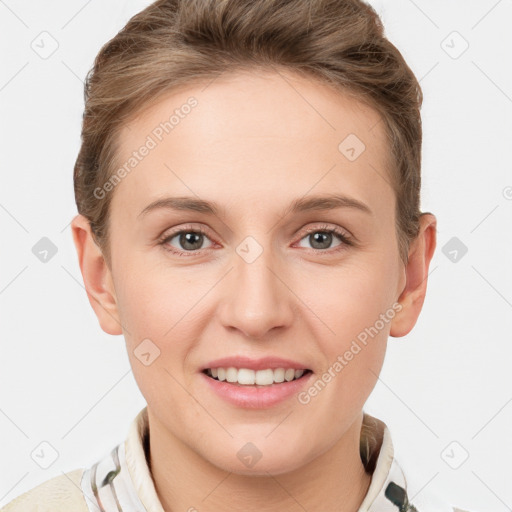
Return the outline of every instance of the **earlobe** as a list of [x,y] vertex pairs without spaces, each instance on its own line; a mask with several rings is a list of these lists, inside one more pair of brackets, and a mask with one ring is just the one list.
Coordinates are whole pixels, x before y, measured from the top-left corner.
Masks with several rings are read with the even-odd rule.
[[123,333],[119,317],[114,287],[110,270],[100,249],[94,240],[88,219],[79,214],[73,219],[71,224],[74,242],[84,283],[89,301],[97,317],[103,331],[112,335],[119,335]]
[[404,336],[410,332],[416,323],[424,303],[427,287],[429,266],[435,250],[436,244],[436,219],[434,215],[429,213],[424,213],[420,218],[420,229],[417,237],[412,243],[409,252],[409,259],[405,269],[406,279],[406,284],[397,301],[401,304],[402,308],[393,320],[391,324],[390,335],[394,337],[400,337]]

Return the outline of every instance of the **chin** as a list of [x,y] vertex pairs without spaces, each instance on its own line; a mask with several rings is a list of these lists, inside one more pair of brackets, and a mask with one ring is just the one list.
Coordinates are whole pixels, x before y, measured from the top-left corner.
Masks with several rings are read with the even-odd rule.
[[270,443],[262,437],[260,442],[234,442],[232,446],[228,447],[220,453],[216,454],[211,454],[208,458],[211,463],[220,468],[226,471],[241,475],[250,476],[268,476],[268,474],[277,475],[291,472],[299,468],[306,463],[303,451],[303,442],[296,446],[292,443],[280,444],[280,446]]

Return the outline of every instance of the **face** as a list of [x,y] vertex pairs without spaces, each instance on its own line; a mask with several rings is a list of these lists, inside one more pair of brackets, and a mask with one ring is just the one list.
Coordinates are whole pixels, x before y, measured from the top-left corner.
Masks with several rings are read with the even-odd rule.
[[[212,83],[173,92],[145,110],[120,133],[119,166],[136,158],[115,188],[111,205],[112,281],[118,318],[123,330],[134,375],[147,402],[152,428],[189,448],[205,460],[228,471],[251,474],[280,473],[297,469],[334,446],[361,416],[362,407],[375,384],[382,365],[392,319],[399,309],[396,302],[404,285],[404,267],[399,257],[395,225],[395,195],[389,184],[388,151],[379,115],[368,107],[325,86],[294,75],[236,73],[216,79]],[[297,381],[255,386],[215,381],[202,370],[214,366],[265,370],[259,378],[269,377],[268,369],[289,368],[308,370]],[[244,453],[262,456],[252,468],[242,461]],[[242,379],[259,375],[250,371],[233,374]],[[219,359],[239,357],[233,361],[214,362]]]

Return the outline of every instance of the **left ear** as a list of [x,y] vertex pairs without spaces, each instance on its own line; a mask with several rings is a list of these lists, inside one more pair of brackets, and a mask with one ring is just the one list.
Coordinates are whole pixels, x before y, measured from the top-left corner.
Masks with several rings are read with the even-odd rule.
[[409,258],[405,269],[406,279],[406,284],[397,301],[401,304],[402,308],[394,318],[391,323],[390,335],[394,337],[402,337],[409,333],[415,325],[421,311],[424,301],[426,293],[429,267],[436,245],[436,217],[430,213],[423,213],[420,217],[420,229],[417,237],[411,244],[409,251]]

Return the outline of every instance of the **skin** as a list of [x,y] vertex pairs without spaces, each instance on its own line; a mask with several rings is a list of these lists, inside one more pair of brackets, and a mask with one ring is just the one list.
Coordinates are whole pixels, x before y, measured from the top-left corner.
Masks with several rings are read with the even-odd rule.
[[[146,109],[120,133],[119,162],[125,162],[156,127],[192,95],[199,103],[115,188],[111,208],[111,269],[92,238],[88,221],[79,214],[71,224],[87,294],[104,332],[124,335],[133,373],[149,407],[151,468],[158,495],[166,511],[201,510],[279,511],[283,510],[356,511],[367,492],[371,476],[365,472],[358,450],[364,403],[375,385],[384,360],[388,336],[403,337],[414,327],[425,298],[429,265],[436,245],[436,218],[431,214],[422,214],[420,233],[410,246],[408,265],[400,260],[395,229],[395,196],[388,179],[389,152],[379,115],[367,106],[314,81],[290,73],[236,72],[209,83],[171,92]],[[302,404],[294,397],[270,408],[257,410],[238,408],[222,400],[206,386],[198,372],[210,360],[230,355],[289,357],[303,362],[319,377],[349,348],[353,339],[399,302],[401,309],[308,404]],[[293,199],[335,193],[365,202],[372,214],[351,208],[284,214]],[[139,215],[152,201],[171,196],[189,196],[219,203],[219,214],[163,209]],[[349,161],[337,148],[350,132],[363,141],[367,149],[354,161]],[[333,234],[331,242],[317,242],[305,229],[324,228],[338,228],[352,237],[353,245],[346,245]],[[149,366],[140,363],[133,350],[147,337],[160,349],[160,354]],[[177,230],[193,231],[202,226],[207,232],[195,253],[181,245]],[[250,264],[235,251],[248,235],[254,238],[264,251]],[[236,454],[248,441],[254,444],[263,456],[251,469],[243,465]],[[187,254],[184,258],[166,250],[166,246]],[[159,244],[160,235],[175,236]]]

